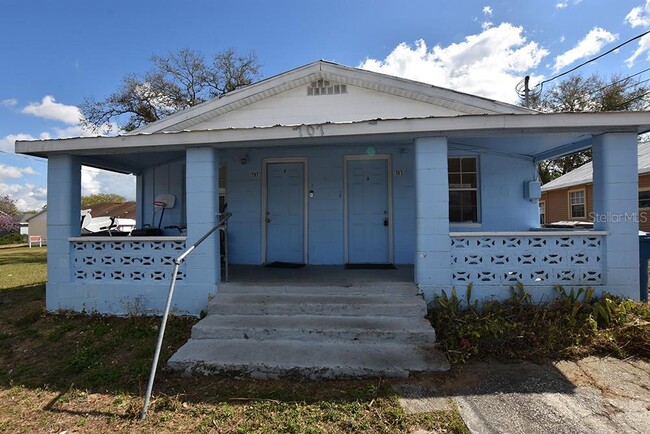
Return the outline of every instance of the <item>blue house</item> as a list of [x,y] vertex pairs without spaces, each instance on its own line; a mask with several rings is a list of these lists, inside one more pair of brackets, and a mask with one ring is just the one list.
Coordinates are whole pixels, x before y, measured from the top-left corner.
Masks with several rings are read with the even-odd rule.
[[[270,263],[307,264],[294,272],[308,274],[317,266],[372,265],[390,264],[409,271],[408,278],[429,302],[438,291],[473,284],[476,297],[506,297],[510,286],[520,281],[537,299],[548,295],[554,286],[578,287],[590,286],[629,298],[639,297],[637,198],[637,135],[650,130],[649,112],[540,114],[524,108],[400,78],[318,61],[264,80],[173,115],[123,136],[16,142],[16,152],[48,158],[48,261],[47,310],[69,309],[121,314],[134,311],[159,312],[163,305],[174,258],[217,223],[221,200],[232,214],[228,229],[229,263],[254,267]],[[184,226],[187,234],[168,228],[161,236],[81,237],[79,230],[80,165],[137,175],[137,222],[150,222],[160,218],[152,202],[162,193],[175,196],[175,206],[165,210],[163,226]],[[593,149],[594,213],[601,215],[592,231],[547,231],[539,228],[537,162],[587,148]],[[213,236],[183,263],[174,304],[177,312],[198,315],[221,288],[220,240]],[[609,220],[610,215],[628,216]]]

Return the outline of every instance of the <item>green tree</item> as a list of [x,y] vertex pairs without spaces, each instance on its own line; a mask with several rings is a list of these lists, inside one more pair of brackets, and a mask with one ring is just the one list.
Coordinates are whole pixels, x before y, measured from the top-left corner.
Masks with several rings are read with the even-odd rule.
[[[585,77],[579,74],[570,76],[558,84],[538,93],[532,92],[529,107],[546,113],[559,112],[631,111],[644,110],[650,108],[650,89],[634,77],[622,77],[616,74],[606,80],[596,75]],[[591,161],[591,150],[586,150],[562,158],[551,160],[546,160],[539,163],[538,170],[542,183],[546,183],[586,163]]]
[[93,205],[104,203],[122,203],[126,201],[125,197],[117,194],[107,193],[100,194],[95,194],[81,197],[81,209],[85,209]]
[[12,217],[16,216],[19,212],[17,208],[15,200],[14,200],[7,195],[3,196],[0,196],[0,212]]
[[130,131],[163,118],[177,111],[194,106],[209,99],[217,97],[251,83],[260,76],[260,66],[256,54],[252,52],[244,55],[238,54],[232,48],[216,53],[209,63],[202,54],[188,47],[166,56],[153,55],[150,59],[152,66],[143,76],[127,73],[118,89],[103,100],[88,98],[81,104],[82,124],[93,131],[100,131],[111,122],[116,122],[121,129]]

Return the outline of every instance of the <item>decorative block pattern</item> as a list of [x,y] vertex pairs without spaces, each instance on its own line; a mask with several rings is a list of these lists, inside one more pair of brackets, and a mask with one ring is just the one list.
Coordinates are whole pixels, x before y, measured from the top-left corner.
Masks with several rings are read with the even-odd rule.
[[[109,283],[116,282],[151,282],[170,281],[173,270],[174,260],[185,250],[185,241],[135,241],[72,241],[72,281],[81,282]],[[178,276],[178,280],[185,280],[185,266],[181,265]]]
[[560,235],[531,233],[531,235],[501,236],[494,234],[451,236],[451,254],[452,280],[454,285],[463,286],[472,283],[484,285],[512,285],[520,282],[526,286],[587,285],[600,285],[604,280],[603,248],[604,250],[603,236],[582,234],[570,235]]

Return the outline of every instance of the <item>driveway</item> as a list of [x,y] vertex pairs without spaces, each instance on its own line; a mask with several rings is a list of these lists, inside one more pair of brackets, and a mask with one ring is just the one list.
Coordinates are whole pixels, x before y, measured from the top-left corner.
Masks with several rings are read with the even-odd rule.
[[[477,363],[456,369],[451,376],[441,381],[422,380],[420,384],[412,383],[402,390],[413,395],[402,401],[407,410],[420,408],[426,412],[427,402],[435,406],[445,402],[455,402],[466,425],[474,433],[569,433],[573,434],[626,433],[650,433],[650,363],[644,361],[589,357],[576,362],[565,361],[545,364],[521,363]],[[418,397],[412,392],[419,387]]]

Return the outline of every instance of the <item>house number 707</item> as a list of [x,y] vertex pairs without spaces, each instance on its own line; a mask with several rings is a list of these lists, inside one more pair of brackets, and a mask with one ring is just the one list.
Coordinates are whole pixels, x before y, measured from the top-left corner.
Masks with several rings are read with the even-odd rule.
[[325,135],[323,125],[319,124],[320,125],[301,125],[293,128],[299,132],[299,137],[306,137],[323,136]]

